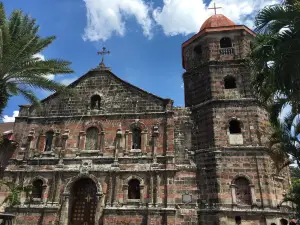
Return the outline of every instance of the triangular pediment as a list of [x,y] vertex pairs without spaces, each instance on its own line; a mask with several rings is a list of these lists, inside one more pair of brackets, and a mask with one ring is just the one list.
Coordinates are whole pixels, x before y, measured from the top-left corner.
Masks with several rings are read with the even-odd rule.
[[[71,84],[69,86],[77,91],[77,97],[66,96],[57,93],[50,96],[42,101],[43,105],[43,114],[49,116],[65,116],[80,115],[103,114],[130,113],[153,112],[164,112],[168,106],[172,105],[172,101],[169,99],[164,99],[152,94],[137,87],[121,79],[109,70],[92,70],[82,76]],[[99,106],[97,101],[97,107],[92,105],[92,97],[96,95],[100,96],[101,100]],[[31,114],[38,113],[33,110]]]

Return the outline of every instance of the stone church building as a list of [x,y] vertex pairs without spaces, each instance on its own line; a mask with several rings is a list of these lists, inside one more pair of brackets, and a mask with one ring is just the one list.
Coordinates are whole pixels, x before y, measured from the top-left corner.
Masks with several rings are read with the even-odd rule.
[[183,74],[185,101],[185,107],[174,107],[172,99],[165,99],[147,92],[121,79],[102,63],[97,68],[90,70],[69,86],[77,91],[77,96],[69,96],[54,94],[42,101],[42,108],[25,105],[20,106],[20,113],[14,124],[14,140],[20,144],[13,154],[4,173],[4,180],[31,187],[31,193],[22,193],[20,204],[5,210],[16,215],[14,224],[31,225],[45,224],[72,225],[151,225],[165,225],[169,224],[182,225],[235,225],[235,216],[240,216],[244,225],[268,225],[272,222],[279,224],[279,219],[287,216],[290,209],[289,205],[282,205],[281,201],[290,184],[290,176],[287,168],[277,174],[274,164],[266,151],[268,139],[268,115],[257,103],[251,94],[249,79],[250,74],[245,66],[244,61],[255,33],[244,25],[237,25],[223,15],[214,15],[205,22],[198,33],[182,44],[182,64],[186,72]]

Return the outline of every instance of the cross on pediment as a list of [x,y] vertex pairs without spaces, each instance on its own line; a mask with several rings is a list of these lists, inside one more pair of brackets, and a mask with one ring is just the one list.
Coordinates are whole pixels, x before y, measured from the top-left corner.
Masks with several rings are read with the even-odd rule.
[[216,16],[217,14],[217,9],[221,9],[223,7],[216,7],[216,3],[214,3],[214,7],[212,8],[207,8],[209,9],[213,9],[215,13]]
[[106,49],[104,46],[102,50],[103,51],[97,52],[97,54],[102,56],[102,61],[101,59],[100,67],[105,67],[104,60],[104,56],[111,53],[109,52],[111,51],[106,50]]

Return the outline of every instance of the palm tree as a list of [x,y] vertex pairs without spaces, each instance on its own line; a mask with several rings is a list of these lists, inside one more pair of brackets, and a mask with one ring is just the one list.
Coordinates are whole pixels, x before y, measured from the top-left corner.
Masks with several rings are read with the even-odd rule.
[[38,99],[32,90],[34,88],[38,88],[51,91],[66,91],[65,86],[47,78],[47,75],[52,74],[64,74],[73,72],[70,67],[70,62],[58,59],[42,60],[35,55],[41,52],[55,40],[54,36],[42,38],[38,35],[39,26],[36,23],[35,19],[33,19],[19,10],[14,10],[8,19],[6,16],[3,3],[0,1],[0,116],[10,97],[14,95],[21,95],[23,96],[32,103],[38,103]]
[[[277,169],[279,169],[279,171],[290,164],[295,161],[300,169],[300,138],[299,140],[300,134],[300,120],[299,116],[291,113],[285,117],[283,121],[279,121],[275,124],[272,124],[272,132],[271,136],[269,140],[269,150],[271,157],[275,161]],[[293,159],[289,161],[289,155]]]
[[[253,85],[255,93],[262,103],[268,107],[271,113],[278,117],[282,107],[287,104],[291,104],[294,112],[300,112],[300,53],[300,0],[285,0],[282,4],[269,6],[266,7],[258,13],[255,23],[258,34],[253,43],[251,53],[249,59],[249,65],[253,76]],[[275,105],[273,104],[275,100]]]

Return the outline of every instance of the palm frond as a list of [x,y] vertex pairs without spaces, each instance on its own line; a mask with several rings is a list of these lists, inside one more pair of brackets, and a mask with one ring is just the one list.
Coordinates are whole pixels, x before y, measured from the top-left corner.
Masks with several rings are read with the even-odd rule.
[[6,19],[6,15],[3,2],[0,2],[0,27],[5,23]]
[[258,13],[255,20],[256,31],[258,32],[269,33],[273,33],[273,34],[277,33],[284,27],[290,24],[290,18],[287,13],[284,7],[283,6],[278,4],[278,5],[267,6]]
[[51,44],[56,38],[53,36],[43,38],[38,35],[39,27],[36,23],[36,20],[25,14],[20,10],[14,10],[8,18],[6,17],[3,4],[0,1],[0,79],[2,91],[0,91],[0,115],[5,106],[9,97],[9,93],[13,95],[19,94],[22,95],[31,102],[37,102],[37,99],[31,88],[37,88],[68,94],[75,93],[75,90],[70,90],[63,85],[49,80],[45,77],[50,74],[56,75],[72,73],[73,71],[70,67],[70,62],[58,59],[50,59],[42,61],[32,56],[41,52]]

